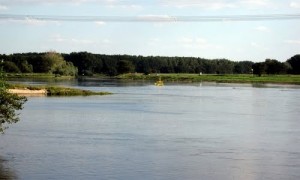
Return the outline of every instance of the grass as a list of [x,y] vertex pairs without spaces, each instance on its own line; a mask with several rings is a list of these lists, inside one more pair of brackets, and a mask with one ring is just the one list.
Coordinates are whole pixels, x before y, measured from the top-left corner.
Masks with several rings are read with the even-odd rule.
[[242,75],[231,74],[225,75],[216,75],[206,74],[202,75],[196,74],[153,74],[149,75],[137,74],[124,74],[117,77],[121,79],[140,80],[151,80],[156,81],[160,76],[163,81],[168,82],[197,82],[206,81],[210,82],[229,83],[265,83],[288,84],[296,84],[300,85],[300,75],[265,75],[261,76],[261,77],[250,74]]
[[106,92],[96,92],[87,90],[83,90],[71,88],[60,87],[56,87],[50,86],[52,87],[46,87],[48,97],[49,96],[82,96],[99,95],[108,95],[112,93]]
[[76,77],[72,76],[61,76],[53,74],[45,73],[6,73],[5,75],[6,77],[4,78],[30,78],[47,79],[54,79],[52,78],[59,79],[71,79]]
[[83,90],[79,89],[62,87],[52,86],[33,86],[18,84],[9,84],[8,87],[10,89],[24,89],[35,90],[39,90],[46,89],[47,93],[47,96],[82,96],[101,95],[109,95],[113,93],[108,92],[96,92],[87,90]]
[[[300,85],[300,75],[264,75],[260,77],[255,75],[249,74],[228,74],[224,75],[208,74],[199,75],[199,74],[156,74],[145,75],[140,73],[131,73],[129,74],[124,74],[117,76],[117,78],[127,80],[146,80],[157,81],[159,76],[161,77],[164,82],[199,82],[206,81],[210,82],[229,83],[265,83],[286,84],[295,84]],[[23,74],[8,73],[6,77],[8,78],[27,78],[25,77],[31,78],[62,79],[62,80],[76,78],[69,76],[63,76],[57,77],[53,74],[41,73],[21,73]],[[107,76],[97,74],[93,77],[100,78],[106,78]]]

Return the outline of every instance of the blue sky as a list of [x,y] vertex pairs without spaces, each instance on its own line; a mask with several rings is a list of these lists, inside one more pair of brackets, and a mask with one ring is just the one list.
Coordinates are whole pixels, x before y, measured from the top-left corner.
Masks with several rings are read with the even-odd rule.
[[[6,54],[28,52],[36,52],[55,51],[65,53],[85,51],[102,54],[122,54],[152,56],[189,56],[207,58],[225,58],[236,61],[249,60],[256,62],[271,58],[281,61],[285,61],[292,56],[300,53],[300,19],[280,20],[240,21],[192,22],[181,22],[175,21],[159,22],[154,20],[161,18],[175,18],[181,16],[219,16],[244,15],[287,14],[300,14],[300,0],[219,0],[215,1],[207,0],[0,0],[0,14],[28,15],[28,17],[20,20],[5,18],[0,19],[0,54]],[[103,20],[87,21],[88,22],[77,21],[73,22],[69,21],[53,20],[49,21],[30,18],[30,15],[69,16],[101,16],[126,18],[130,17],[145,18],[145,21],[133,22],[111,22]],[[154,21],[146,21],[153,17]]]

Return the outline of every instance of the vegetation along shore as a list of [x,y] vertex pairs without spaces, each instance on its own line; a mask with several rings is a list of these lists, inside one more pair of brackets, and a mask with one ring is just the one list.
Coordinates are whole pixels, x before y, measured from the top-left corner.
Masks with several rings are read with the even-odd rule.
[[82,76],[92,76],[102,78],[103,76],[124,79],[139,80],[137,79],[157,81],[159,74],[163,81],[178,81],[189,82],[210,81],[230,83],[272,83],[295,84],[300,84],[300,54],[295,55],[283,62],[273,59],[267,59],[263,62],[241,61],[234,61],[226,59],[209,59],[193,57],[174,57],[152,56],[113,55],[95,54],[84,52],[76,52],[68,54],[53,52],[46,52],[44,53],[28,53],[5,55],[0,53],[0,66],[5,72],[7,78],[20,78],[24,77],[37,78],[45,78],[68,79],[76,78]]
[[118,78],[126,80],[148,80],[155,81],[160,77],[165,82],[207,82],[230,83],[266,83],[287,84],[291,84],[300,85],[300,75],[265,75],[261,76],[261,77],[249,74],[237,75],[231,74],[233,75],[227,74],[229,75],[218,75],[206,74],[202,75],[198,74],[152,74],[148,75],[140,74],[124,74],[119,76],[118,77]]

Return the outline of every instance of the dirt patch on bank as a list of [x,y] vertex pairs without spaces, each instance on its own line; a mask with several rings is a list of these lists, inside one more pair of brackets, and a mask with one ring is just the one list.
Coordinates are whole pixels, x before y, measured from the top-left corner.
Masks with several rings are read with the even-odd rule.
[[8,92],[11,93],[12,93],[24,96],[46,96],[47,94],[47,90],[45,89],[36,90],[24,89],[8,89]]

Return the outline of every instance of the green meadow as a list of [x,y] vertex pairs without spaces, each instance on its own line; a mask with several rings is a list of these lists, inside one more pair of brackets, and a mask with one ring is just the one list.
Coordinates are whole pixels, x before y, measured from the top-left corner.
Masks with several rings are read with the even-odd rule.
[[203,82],[201,81],[224,83],[265,83],[288,84],[299,84],[300,86],[300,75],[263,75],[259,77],[259,76],[247,74],[240,75],[232,74],[223,75],[201,74],[203,75],[197,74],[152,74],[148,75],[140,74],[122,74],[124,75],[120,75],[117,77],[121,79],[142,80],[151,80],[155,81],[156,80],[160,77],[164,82]]

